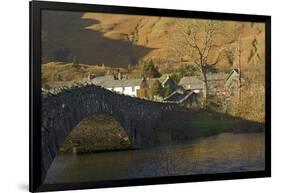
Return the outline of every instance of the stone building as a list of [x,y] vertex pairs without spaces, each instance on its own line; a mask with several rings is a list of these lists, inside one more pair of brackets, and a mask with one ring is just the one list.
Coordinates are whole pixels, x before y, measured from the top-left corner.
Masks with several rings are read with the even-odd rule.
[[183,91],[177,90],[169,95],[169,96],[164,99],[164,101],[172,103],[175,103],[180,105],[183,106],[190,108],[191,107],[199,107],[199,98],[198,100],[199,94],[194,92],[195,91]]
[[[214,95],[227,95],[230,88],[234,87],[239,79],[240,73],[239,69],[234,69],[229,73],[209,73],[207,74],[207,78],[209,90],[209,94]],[[184,77],[180,80],[179,85],[180,86],[186,90],[195,92],[196,93],[200,93],[204,91],[204,82],[202,78],[198,76],[187,76],[185,77]]]

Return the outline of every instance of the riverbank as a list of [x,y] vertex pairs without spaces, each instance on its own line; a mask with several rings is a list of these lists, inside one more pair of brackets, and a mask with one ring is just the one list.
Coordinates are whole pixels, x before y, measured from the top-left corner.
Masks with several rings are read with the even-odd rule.
[[[246,120],[236,117],[234,117],[224,114],[215,112],[200,110],[190,111],[188,116],[183,117],[182,115],[187,113],[176,112],[176,113],[168,114],[163,118],[169,120],[164,122],[161,126],[160,130],[165,130],[171,133],[173,140],[182,139],[189,139],[201,137],[205,137],[218,134],[227,132],[242,133],[249,133],[264,132],[264,123],[260,123]],[[178,120],[180,116],[181,121]]]
[[236,117],[232,117],[228,115],[214,112],[202,111],[198,111],[193,113],[191,124],[191,127],[193,131],[193,136],[195,137],[199,135],[203,136],[207,135],[216,134],[224,132],[246,133],[257,132],[263,132],[264,130],[264,124],[262,123],[255,122],[246,120]]

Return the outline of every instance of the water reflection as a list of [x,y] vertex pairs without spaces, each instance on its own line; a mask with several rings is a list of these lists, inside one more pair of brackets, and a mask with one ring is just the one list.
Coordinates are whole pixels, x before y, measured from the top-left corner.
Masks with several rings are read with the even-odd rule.
[[85,155],[80,155],[76,156],[70,155],[61,155],[57,156],[48,172],[45,183],[62,183],[71,182],[94,181],[116,179],[123,179],[162,176],[179,175],[199,174],[228,172],[251,171],[264,170],[264,134],[239,134],[225,133],[225,134],[192,140],[185,142],[169,144],[142,150],[96,153]]

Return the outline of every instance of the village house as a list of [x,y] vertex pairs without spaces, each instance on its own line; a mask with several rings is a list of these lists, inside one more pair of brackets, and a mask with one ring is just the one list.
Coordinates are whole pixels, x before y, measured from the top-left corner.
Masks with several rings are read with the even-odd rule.
[[103,87],[111,91],[114,91],[118,93],[127,95],[132,96],[137,96],[138,91],[141,87],[142,82],[146,80],[142,79],[123,79],[123,78],[119,76],[119,78],[113,75],[107,75],[105,76],[95,77],[89,81],[94,84]]
[[203,91],[204,85],[203,86],[203,81],[201,80],[196,76],[185,76],[187,77],[183,77],[179,82],[179,86],[180,86],[186,90],[196,92],[194,93],[199,93]]
[[[209,94],[214,95],[226,95],[230,87],[234,87],[234,86],[239,78],[240,71],[237,69],[233,69],[230,73],[226,74],[227,73],[209,73],[207,74],[207,78],[209,89]],[[204,91],[204,82],[202,78],[197,76],[188,76],[182,78],[179,83],[179,86],[182,86],[185,90],[192,91],[196,93],[200,93]]]
[[160,82],[163,88],[164,87],[168,87],[171,93],[176,91],[182,88],[176,84],[170,77],[171,76],[167,76],[163,78],[162,77],[158,79]]
[[[137,96],[139,97],[143,97],[147,96],[147,90],[149,87],[149,83],[152,79],[149,80],[145,78],[133,79],[131,79],[123,78],[122,74],[119,73],[117,77],[113,75],[109,75],[103,76],[98,77],[91,75],[88,76],[88,81],[91,81],[91,83],[101,86],[107,89],[118,93],[127,95],[135,97]],[[163,87],[169,87],[170,92],[174,92],[178,89],[178,85],[173,82],[168,75],[165,77],[158,78],[158,79]]]
[[187,91],[177,90],[172,93],[167,97],[162,101],[164,101],[172,103],[174,103],[178,104],[182,106],[189,107],[199,107],[199,105],[198,94],[193,91]]
[[244,79],[241,77],[240,70],[238,69],[233,69],[226,78],[225,84],[225,88],[226,88],[228,93],[231,95],[232,95],[236,92],[238,87],[239,87],[240,81],[240,79],[242,84],[244,83]]

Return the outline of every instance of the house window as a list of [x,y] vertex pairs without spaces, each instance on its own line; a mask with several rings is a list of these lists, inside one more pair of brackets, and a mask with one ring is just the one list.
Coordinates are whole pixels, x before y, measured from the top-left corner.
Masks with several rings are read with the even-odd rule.
[[132,92],[135,92],[135,87],[133,85],[132,90]]

